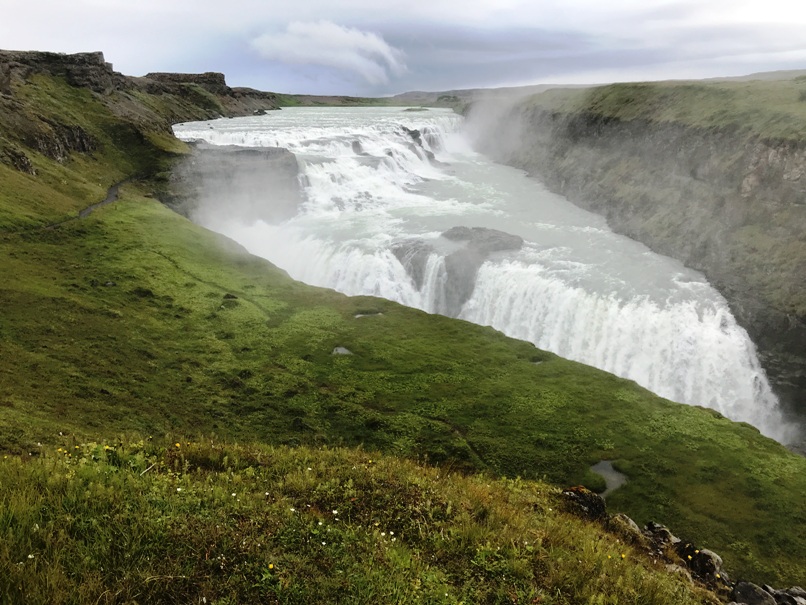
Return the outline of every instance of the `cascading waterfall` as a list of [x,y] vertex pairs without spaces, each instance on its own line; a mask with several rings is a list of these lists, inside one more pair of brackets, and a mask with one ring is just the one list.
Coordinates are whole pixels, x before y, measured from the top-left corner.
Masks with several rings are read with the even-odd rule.
[[[396,108],[298,108],[259,117],[178,125],[177,135],[186,140],[201,139],[216,145],[277,146],[289,149],[299,160],[305,199],[296,216],[282,224],[248,223],[226,213],[204,213],[204,225],[231,237],[286,270],[293,278],[353,295],[376,295],[430,312],[438,312],[493,327],[555,353],[631,379],[671,400],[711,407],[733,419],[749,422],[771,437],[786,442],[791,436],[746,332],[736,324],[725,300],[697,273],[607,229],[603,220],[548,192],[519,171],[491,163],[470,149],[461,131],[462,119],[449,111],[405,112]],[[448,229],[460,226],[476,228],[469,241],[448,237]],[[498,245],[511,233],[521,245]]]

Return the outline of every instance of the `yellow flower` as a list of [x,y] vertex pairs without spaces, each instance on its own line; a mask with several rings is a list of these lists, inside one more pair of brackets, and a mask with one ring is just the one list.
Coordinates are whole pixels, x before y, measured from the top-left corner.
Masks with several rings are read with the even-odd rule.
[[271,562],[268,566],[269,570],[273,570],[274,568],[274,566]]
[[180,448],[181,446],[181,444],[177,442],[176,444],[175,442],[175,447]]
[[688,560],[692,560],[692,556],[690,555],[687,556]]
[[626,554],[624,553],[622,553],[621,556],[622,559],[625,559],[626,558]]

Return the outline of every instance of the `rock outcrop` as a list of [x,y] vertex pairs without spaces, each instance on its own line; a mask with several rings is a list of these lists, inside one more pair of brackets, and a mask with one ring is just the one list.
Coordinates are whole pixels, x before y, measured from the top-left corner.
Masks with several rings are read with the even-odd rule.
[[217,223],[223,220],[237,217],[250,224],[259,220],[269,223],[277,223],[290,218],[296,214],[302,201],[302,195],[299,184],[299,167],[295,156],[286,149],[267,147],[252,148],[233,146],[216,146],[196,143],[190,156],[177,165],[172,172],[169,190],[164,199],[172,208],[204,225]]
[[407,271],[418,289],[422,289],[426,273],[427,263],[432,254],[444,255],[444,289],[435,300],[436,312],[455,317],[473,293],[477,273],[482,264],[495,252],[518,250],[524,245],[521,237],[493,229],[476,227],[472,228],[456,226],[441,234],[441,238],[450,243],[450,249],[438,249],[434,245],[419,239],[411,239],[400,242],[393,246],[392,251]]
[[12,83],[16,80],[24,80],[37,73],[41,73],[64,78],[73,86],[86,88],[100,94],[108,94],[117,89],[127,88],[129,79],[114,70],[112,64],[105,61],[103,53],[95,52],[68,54],[32,51],[14,51],[0,50],[0,94],[11,94]]
[[[102,143],[82,126],[81,118],[75,116],[72,122],[58,121],[37,110],[35,105],[15,97],[15,90],[36,76],[62,78],[70,85],[88,91],[126,124],[114,127],[107,135],[114,140],[145,140],[154,133],[172,137],[171,124],[184,121],[212,119],[223,116],[245,116],[279,108],[276,94],[262,92],[247,88],[230,88],[221,73],[186,74],[154,73],[144,77],[129,77],[116,72],[100,52],[70,54],[0,50],[0,162],[31,175],[37,173],[34,164],[23,149],[29,148],[62,163],[73,153],[93,153]],[[151,103],[145,105],[137,97],[138,92],[152,95]]]

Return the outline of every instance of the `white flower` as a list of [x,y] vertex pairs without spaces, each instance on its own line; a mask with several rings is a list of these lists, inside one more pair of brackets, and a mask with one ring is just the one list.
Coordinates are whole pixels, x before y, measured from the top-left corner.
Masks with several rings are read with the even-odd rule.
[[291,513],[296,512],[296,509],[293,507],[291,507],[290,510]]
[[181,487],[177,487],[176,490],[177,492],[181,492],[182,490],[182,488]]
[[334,509],[333,508],[332,513],[333,515],[337,515],[338,514],[338,510]]
[[381,536],[384,537],[385,537],[386,533],[385,532],[381,532]]
[[318,523],[319,526],[322,526],[323,524],[322,520],[321,522],[320,520]]
[[232,497],[236,497],[236,493],[232,493],[231,495]]
[[36,557],[32,554],[29,554],[28,557],[28,559],[33,559]]

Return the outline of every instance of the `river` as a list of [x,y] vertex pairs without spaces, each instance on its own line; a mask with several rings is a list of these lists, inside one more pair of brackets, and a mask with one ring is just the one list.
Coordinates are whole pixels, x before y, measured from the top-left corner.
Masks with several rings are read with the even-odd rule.
[[[495,327],[510,336],[530,341],[541,348],[633,380],[669,400],[712,407],[731,419],[749,422],[774,439],[785,441],[790,437],[751,340],[733,317],[724,298],[699,273],[609,230],[603,218],[581,209],[518,170],[494,163],[471,148],[462,118],[449,110],[405,111],[400,108],[290,108],[260,116],[176,125],[174,129],[178,137],[221,145],[285,147],[297,157],[304,197],[295,216],[276,224],[247,219],[228,209],[226,200],[216,200],[218,212],[200,212],[197,218],[204,226],[228,236],[287,271],[293,278],[353,295],[376,295],[430,312],[440,313]],[[521,248],[470,250],[472,243],[441,235],[457,226],[498,230],[524,239]],[[271,204],[271,190],[255,203]],[[464,254],[471,262],[455,263]]]

